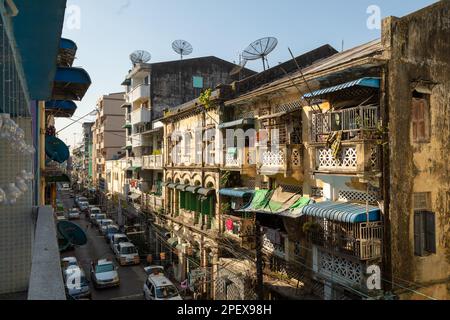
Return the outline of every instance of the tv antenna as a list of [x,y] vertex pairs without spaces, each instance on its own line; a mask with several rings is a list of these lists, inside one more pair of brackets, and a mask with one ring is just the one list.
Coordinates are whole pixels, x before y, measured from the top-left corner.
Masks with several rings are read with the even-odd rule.
[[181,59],[182,60],[183,60],[183,56],[187,56],[193,53],[193,49],[192,45],[188,42],[184,40],[177,40],[172,43],[172,47],[174,51],[180,55]]
[[151,59],[151,55],[149,52],[142,50],[136,50],[138,51],[134,51],[130,56],[130,59],[134,65],[141,63],[146,63],[150,61]]
[[276,47],[278,44],[278,40],[273,37],[266,37],[261,39],[257,40],[252,43],[244,50],[242,55],[243,59],[249,61],[261,59],[263,63],[264,70],[266,70],[266,62],[269,69],[269,65],[267,57]]

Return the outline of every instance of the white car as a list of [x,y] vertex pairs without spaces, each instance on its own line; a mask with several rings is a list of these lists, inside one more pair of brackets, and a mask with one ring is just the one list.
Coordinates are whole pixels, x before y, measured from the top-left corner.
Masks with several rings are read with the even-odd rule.
[[68,211],[68,219],[71,220],[80,219],[80,213],[78,209],[74,208]]
[[101,219],[102,220],[106,220],[107,218],[106,214],[100,213],[101,214],[96,214],[94,218],[94,219],[91,220],[91,223],[93,223],[93,225],[98,226],[98,225]]
[[183,300],[174,284],[167,278],[161,274],[153,274],[149,275],[144,285],[143,290],[144,298],[147,300]]
[[79,202],[79,205],[78,206],[82,212],[87,212],[89,209],[89,203],[87,202]]
[[135,246],[131,243],[129,242],[124,242],[120,243],[114,247],[114,252],[117,260],[121,266],[132,265],[136,265],[140,264],[140,259],[138,251]]
[[118,275],[117,268],[113,262],[106,259],[102,259],[91,263],[90,273],[91,279],[93,283],[95,288],[99,289],[100,288],[106,288],[119,286],[120,284],[119,273]]
[[130,242],[128,238],[125,234],[123,234],[117,233],[119,234],[115,234],[111,237],[110,246],[113,252],[115,251],[115,247],[119,244],[123,242]]
[[109,219],[102,219],[104,220],[99,220],[98,224],[99,232],[102,233],[105,231],[108,226],[113,224],[114,222],[113,220]]
[[88,199],[85,197],[77,196],[77,198],[75,200],[76,204],[79,206],[81,202],[88,202]]

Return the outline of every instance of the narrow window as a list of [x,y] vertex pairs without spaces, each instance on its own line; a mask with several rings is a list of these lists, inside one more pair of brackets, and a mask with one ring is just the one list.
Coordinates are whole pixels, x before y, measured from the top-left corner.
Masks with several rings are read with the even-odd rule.
[[414,247],[416,256],[424,256],[436,253],[436,231],[435,214],[431,210],[431,193],[414,193]]
[[413,91],[412,108],[412,126],[413,142],[418,143],[425,143],[430,142],[430,96],[425,94],[417,93],[419,92]]

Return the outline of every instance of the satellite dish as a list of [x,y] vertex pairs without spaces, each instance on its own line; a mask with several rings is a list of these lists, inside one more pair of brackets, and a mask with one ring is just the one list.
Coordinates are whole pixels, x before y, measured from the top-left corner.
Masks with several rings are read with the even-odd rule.
[[141,50],[136,50],[138,51],[134,51],[130,56],[130,59],[133,63],[133,65],[140,63],[146,63],[150,61],[151,59],[151,55],[149,52]]
[[269,68],[267,57],[276,47],[278,43],[277,39],[273,37],[267,37],[255,41],[248,46],[244,51],[242,55],[243,59],[249,61],[261,59],[263,63],[264,70],[266,70],[266,61]]
[[177,40],[173,42],[172,45],[173,50],[181,56],[181,61],[183,58],[183,56],[187,56],[191,54],[193,52],[193,48],[191,44],[188,42],[184,40]]
[[249,60],[244,59],[241,54],[239,57],[240,61],[238,65],[237,65],[231,70],[230,75],[234,75],[240,73],[245,67],[248,61]]

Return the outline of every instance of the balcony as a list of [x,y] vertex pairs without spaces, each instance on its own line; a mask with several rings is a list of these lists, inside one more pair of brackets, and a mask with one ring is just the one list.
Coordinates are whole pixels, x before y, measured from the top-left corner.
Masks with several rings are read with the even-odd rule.
[[150,97],[150,85],[148,84],[142,84],[137,86],[128,93],[128,102],[131,103],[142,103],[148,101]]
[[142,205],[143,209],[149,212],[157,213],[162,212],[163,209],[164,211],[164,199],[160,196],[148,194],[143,194],[142,199]]
[[258,173],[263,175],[272,176],[279,174],[283,174],[286,176],[296,173],[301,172],[303,167],[303,145],[281,145],[275,149],[270,149],[267,147],[259,147],[257,154],[257,163]]
[[247,249],[251,250],[255,249],[255,244],[254,219],[249,219],[228,215],[222,215],[222,223],[223,229],[222,231],[224,236],[239,243],[239,245]]
[[313,153],[313,162],[312,166],[315,170],[316,173],[337,174],[349,174],[361,176],[365,176],[380,173],[380,163],[381,147],[375,141],[365,140],[361,140],[359,141],[343,141],[339,152],[334,157],[333,150],[324,144],[319,144],[314,146],[315,150]]
[[250,148],[230,148],[225,151],[224,162],[224,169],[232,171],[235,170],[240,171],[247,174],[253,172],[256,174],[256,148]]
[[342,140],[356,140],[373,139],[376,134],[379,123],[378,106],[362,106],[360,107],[350,108],[331,112],[315,114],[312,116],[311,123],[313,143],[326,142],[330,135],[336,132],[342,132]]
[[57,233],[54,215],[52,207],[40,207],[37,211],[37,219],[35,229],[35,236],[32,253],[32,262],[31,269],[28,292],[28,300],[66,300],[66,297],[60,261],[60,255],[57,238]]
[[150,170],[162,170],[163,168],[163,155],[154,155],[150,156],[144,156],[143,159],[143,169]]
[[131,124],[133,125],[151,122],[151,111],[147,108],[141,107],[137,109],[133,111],[132,111],[130,119],[131,120]]
[[131,167],[142,168],[143,162],[142,163],[142,158],[136,157],[134,158],[129,158],[130,162],[129,160],[130,163],[129,163]]

